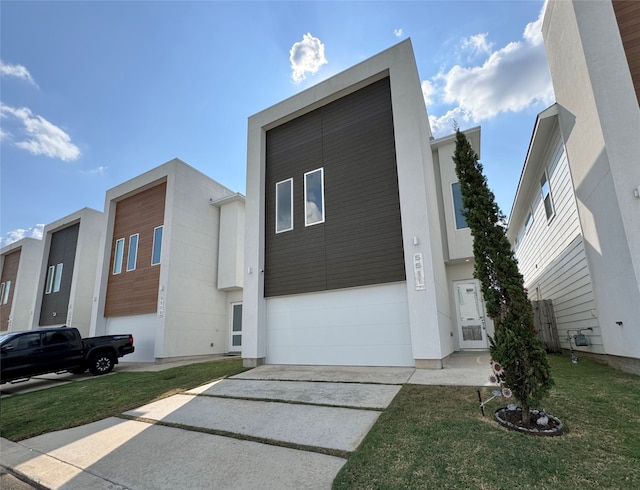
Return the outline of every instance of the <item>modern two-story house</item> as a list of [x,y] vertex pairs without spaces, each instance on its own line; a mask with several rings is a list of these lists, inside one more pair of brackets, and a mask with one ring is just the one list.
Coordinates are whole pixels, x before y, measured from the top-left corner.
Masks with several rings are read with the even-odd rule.
[[137,350],[126,359],[133,361],[153,361],[240,351],[242,343],[241,321],[242,315],[242,258],[244,227],[244,197],[232,191],[178,159],[174,159],[107,191],[105,201],[105,231],[99,249],[99,268],[94,290],[91,335],[133,333]]
[[[471,237],[460,213],[461,202],[452,160],[454,138],[432,139],[411,43],[407,40],[297,95],[249,118],[247,177],[243,333],[244,365],[283,364],[410,366],[438,368],[451,353],[462,348],[486,348],[486,321],[478,283],[472,277]],[[480,133],[478,128],[467,132],[478,153]]]

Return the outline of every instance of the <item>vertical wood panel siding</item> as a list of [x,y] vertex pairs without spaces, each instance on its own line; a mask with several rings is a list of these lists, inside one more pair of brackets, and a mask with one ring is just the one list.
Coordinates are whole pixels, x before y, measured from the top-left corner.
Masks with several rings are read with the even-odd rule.
[[52,233],[47,265],[44,271],[45,279],[50,266],[56,266],[62,262],[62,278],[59,291],[46,294],[46,279],[42,293],[42,299],[39,322],[40,326],[66,324],[69,304],[76,252],[80,222],[64,229]]
[[[405,275],[394,137],[389,79],[386,78],[267,132],[265,224],[265,297],[335,289],[405,280]],[[304,227],[304,173],[324,166],[325,192],[325,223]],[[294,231],[275,234],[275,183],[293,177],[294,187]]]
[[[0,304],[0,330],[4,331],[8,329],[9,318],[13,301],[16,284],[17,275],[21,256],[21,250],[19,249],[6,255],[5,254],[1,277],[0,278],[0,283],[5,283],[5,288],[7,282],[10,281],[11,283],[7,304]],[[25,325],[20,328],[21,330],[29,328]],[[2,298],[0,298],[1,303]]]
[[631,74],[638,104],[640,105],[640,2],[636,1],[620,0],[613,0],[613,6],[617,20],[627,60]]
[[[156,312],[160,272],[161,265],[151,266],[154,228],[164,224],[164,214],[166,194],[166,182],[162,183],[125,199],[117,203],[111,247],[111,254],[105,308],[105,317],[123,316]],[[139,233],[136,270],[126,271],[130,236]],[[125,238],[122,273],[113,275],[115,243],[118,238]]]
[[[553,302],[561,345],[568,349],[567,330],[590,327],[595,329],[588,335],[592,344],[591,352],[602,352],[602,344],[593,294],[590,275],[579,223],[577,208],[565,150],[557,132],[549,145],[545,158],[556,215],[548,223],[540,193],[539,178],[534,180],[536,195],[532,202],[534,221],[526,234],[519,243],[516,252],[520,270],[524,277],[524,285],[528,289],[530,299],[551,299]],[[537,297],[536,288],[538,288],[540,298]]]

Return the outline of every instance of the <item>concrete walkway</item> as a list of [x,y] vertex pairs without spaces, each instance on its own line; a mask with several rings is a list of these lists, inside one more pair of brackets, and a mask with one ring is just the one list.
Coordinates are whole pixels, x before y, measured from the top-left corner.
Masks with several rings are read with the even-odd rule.
[[91,424],[39,436],[16,443],[1,439],[0,464],[46,488],[79,489],[209,489],[328,489],[349,454],[357,448],[380,415],[405,383],[432,384],[468,384],[483,377],[483,385],[489,376],[489,364],[484,355],[464,354],[440,371],[426,371],[409,368],[393,368],[306,366],[265,366],[167,398]]

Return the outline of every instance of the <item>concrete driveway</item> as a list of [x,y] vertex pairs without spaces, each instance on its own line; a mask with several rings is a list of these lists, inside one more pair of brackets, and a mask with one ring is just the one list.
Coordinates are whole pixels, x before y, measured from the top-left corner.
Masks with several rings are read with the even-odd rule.
[[474,355],[464,359],[464,366],[424,372],[410,368],[385,368],[318,366],[265,366],[161,400],[95,423],[32,438],[16,443],[1,439],[0,464],[47,488],[82,489],[225,489],[327,489],[346,461],[348,454],[357,448],[380,415],[405,383],[446,384],[446,376],[433,374],[448,371],[450,379],[459,380],[459,369],[487,379],[489,366],[482,356]]

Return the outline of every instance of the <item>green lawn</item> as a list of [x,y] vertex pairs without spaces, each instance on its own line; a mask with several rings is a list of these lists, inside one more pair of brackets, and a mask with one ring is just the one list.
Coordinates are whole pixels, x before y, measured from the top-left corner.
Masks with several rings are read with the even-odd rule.
[[[481,417],[475,388],[405,385],[334,481],[334,489],[446,489],[523,489],[567,489],[581,488],[614,489],[640,489],[640,377],[622,373],[584,358],[576,365],[565,355],[550,357],[556,386],[542,408],[559,417],[566,425],[565,434],[559,437],[536,437],[508,431],[499,426],[490,415]],[[243,371],[240,359],[222,362],[195,364],[153,373],[123,372],[36,392],[13,396],[0,401],[0,431],[2,436],[16,441],[47,432],[83,424],[111,416],[216,379]],[[503,403],[495,400],[486,407],[489,415]],[[489,388],[483,388],[484,397],[489,397]]]
[[192,364],[157,372],[119,372],[109,375],[34,392],[17,395],[0,400],[0,436],[16,441],[44,433],[81,425],[119,414],[145,404],[201,385],[220,378],[236,374],[245,370],[240,359]]
[[[483,418],[479,410],[475,388],[405,385],[334,481],[334,489],[384,489],[388,488],[419,489],[467,488],[472,489],[572,489],[577,488],[640,489],[640,377],[622,373],[590,360],[581,359],[577,365],[571,363],[568,355],[549,357],[556,386],[542,408],[560,418],[565,425],[565,434],[558,437],[531,436],[506,430],[493,421],[491,415],[505,400],[492,402],[487,407],[488,416]],[[484,388],[483,397],[488,398],[490,389]]]

